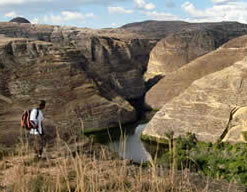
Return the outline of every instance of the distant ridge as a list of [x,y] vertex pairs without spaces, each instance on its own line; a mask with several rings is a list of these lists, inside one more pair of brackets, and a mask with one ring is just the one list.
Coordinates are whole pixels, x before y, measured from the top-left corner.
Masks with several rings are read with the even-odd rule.
[[12,19],[8,22],[24,23],[32,23],[26,19],[22,17],[16,17]]
[[160,39],[164,38],[168,35],[176,33],[187,32],[193,31],[196,30],[208,30],[217,32],[219,29],[221,32],[224,27],[227,31],[235,29],[233,27],[241,28],[247,25],[237,22],[226,21],[224,22],[215,22],[195,23],[191,23],[183,21],[166,21],[146,20],[148,21],[137,22],[126,24],[120,27],[120,29],[128,30],[128,31],[141,34],[149,38]]
[[190,23],[183,21],[164,21],[150,20],[146,20],[148,21],[143,21],[139,22],[129,23],[122,26],[120,27],[123,28],[139,27],[151,26],[150,25],[152,26],[155,25],[161,25],[178,24],[185,25]]

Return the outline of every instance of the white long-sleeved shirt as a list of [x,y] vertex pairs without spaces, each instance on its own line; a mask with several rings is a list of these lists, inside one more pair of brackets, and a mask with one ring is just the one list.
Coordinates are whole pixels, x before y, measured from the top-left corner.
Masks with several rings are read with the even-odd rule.
[[[30,116],[30,121],[32,121],[36,124],[34,125],[38,125],[38,130],[36,129],[32,129],[30,130],[30,134],[39,135],[37,134],[42,134],[43,129],[41,123],[43,119],[43,114],[41,110],[39,110],[39,112],[38,117],[37,114],[38,110],[36,109],[32,109]],[[35,117],[37,116],[37,118]]]

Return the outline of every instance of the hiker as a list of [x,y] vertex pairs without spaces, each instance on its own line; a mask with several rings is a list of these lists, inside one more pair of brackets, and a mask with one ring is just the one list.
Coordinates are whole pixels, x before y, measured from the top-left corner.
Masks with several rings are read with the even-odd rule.
[[41,158],[42,156],[44,144],[44,133],[42,121],[43,121],[43,115],[42,111],[45,107],[46,103],[44,100],[41,100],[38,108],[35,108],[31,110],[30,117],[30,122],[32,126],[31,131],[30,129],[29,139],[30,145],[34,148],[36,155],[37,158]]

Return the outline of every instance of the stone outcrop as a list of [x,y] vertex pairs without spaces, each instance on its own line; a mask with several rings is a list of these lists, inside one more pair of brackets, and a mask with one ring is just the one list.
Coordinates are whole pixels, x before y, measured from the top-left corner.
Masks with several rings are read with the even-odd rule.
[[246,54],[246,49],[240,47],[245,45],[246,39],[244,36],[233,40],[224,45],[215,51],[207,54],[198,58],[198,59],[194,60],[175,71],[167,75],[162,79],[154,86],[151,89],[146,96],[146,102],[154,108],[160,109],[162,106],[181,94],[196,80],[201,78],[209,74],[223,69],[230,66],[234,63],[242,59]]
[[243,24],[231,22],[224,22],[220,23],[210,23],[194,24],[188,25],[181,30],[175,33],[173,33],[167,36],[160,41],[158,43],[151,52],[148,66],[147,75],[148,78],[155,76],[160,74],[164,76],[174,71],[188,63],[193,60],[207,53],[216,49],[223,44],[228,41],[236,37],[243,35],[247,33],[247,25]]
[[194,30],[196,31],[183,32],[170,35],[158,42],[158,43],[151,52],[148,66],[147,75],[148,77],[152,77],[158,75],[162,75],[164,76],[174,71],[198,57],[216,49],[215,45],[215,41],[219,38],[211,34],[207,31],[199,30]]
[[[154,86],[149,90],[146,96],[146,102],[153,108],[159,109],[172,98],[178,95],[184,90],[184,85],[189,84],[195,80],[207,74],[218,70],[218,66],[211,66],[209,71],[207,66],[200,69],[195,69],[190,72],[190,68],[186,68],[185,66],[195,59],[204,55],[216,49],[227,41],[242,35],[247,34],[247,26],[239,23],[206,23],[195,25],[185,28],[181,31],[169,35],[158,42],[151,52],[147,71],[144,77],[150,81],[151,81],[157,77],[165,77],[161,80]],[[229,62],[226,61],[227,66]]]
[[247,36],[242,36],[227,43],[215,51],[197,59],[177,71],[166,83],[167,93],[167,102],[162,108],[153,118],[145,129],[143,134],[150,136],[161,138],[166,138],[166,134],[174,132],[174,138],[187,133],[195,133],[197,138],[201,141],[215,142],[218,140],[233,142],[243,141],[243,134],[246,130],[246,107],[247,100],[246,96],[247,92]]

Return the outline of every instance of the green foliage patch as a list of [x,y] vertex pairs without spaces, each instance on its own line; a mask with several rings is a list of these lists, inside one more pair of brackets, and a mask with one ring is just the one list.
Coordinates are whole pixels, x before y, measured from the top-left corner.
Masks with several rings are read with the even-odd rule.
[[187,134],[187,136],[182,138],[182,137],[172,141],[172,150],[169,150],[163,153],[162,157],[158,159],[157,164],[166,164],[170,165],[175,162],[178,169],[188,168],[192,171],[199,172],[211,177],[219,179],[224,179],[238,183],[241,183],[247,185],[247,145],[243,143],[236,144],[222,143],[215,143],[217,144],[198,142],[193,134]]

